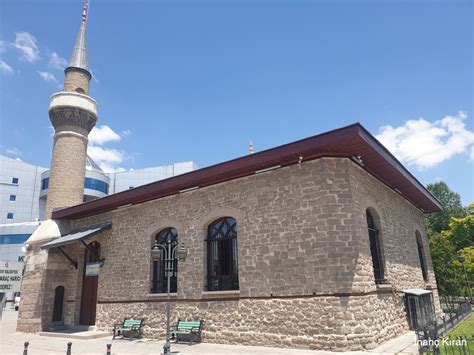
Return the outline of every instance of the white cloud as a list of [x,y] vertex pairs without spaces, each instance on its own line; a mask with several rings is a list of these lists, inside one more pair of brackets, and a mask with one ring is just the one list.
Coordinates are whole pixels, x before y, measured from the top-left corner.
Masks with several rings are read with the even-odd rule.
[[6,51],[7,43],[4,41],[0,40],[0,53],[2,53]]
[[13,46],[18,49],[22,52],[20,59],[33,63],[40,58],[39,53],[39,48],[37,44],[37,39],[31,34],[27,32],[20,32],[16,34],[16,38]]
[[59,56],[56,52],[52,52],[50,55],[50,58],[48,64],[49,67],[55,69],[60,70],[64,70],[66,67],[68,63],[66,59],[62,57]]
[[108,126],[107,125],[103,125],[99,127],[94,127],[89,134],[88,139],[89,137],[89,143],[92,145],[102,145],[108,142],[115,141],[119,141],[121,140],[121,136],[114,131]]
[[[104,172],[112,172],[125,171],[125,168],[118,166],[128,158],[128,155],[125,153],[116,149],[104,147],[102,146],[109,142],[116,142],[121,140],[122,136],[115,132],[113,129],[106,125],[93,128],[88,137],[89,139],[88,154],[99,166]],[[123,136],[128,135],[129,130],[122,131]]]
[[10,147],[6,149],[6,153],[11,155],[14,156],[18,156],[22,155],[22,153],[18,148],[14,147]]
[[128,129],[124,130],[122,132],[123,137],[124,136],[128,136],[132,134],[132,131]]
[[41,78],[47,82],[52,82],[57,84],[59,83],[55,76],[52,74],[48,72],[44,72],[38,71],[37,72],[41,77]]
[[126,158],[125,154],[115,149],[101,147],[97,146],[89,145],[88,148],[87,153],[99,166],[104,172],[111,172],[122,171],[125,170],[117,165],[121,164]]
[[2,72],[8,74],[13,74],[14,72],[13,68],[4,61],[2,60],[0,60],[0,72]]
[[397,127],[393,127],[389,125],[380,127],[380,133],[375,137],[400,160],[410,165],[414,165],[419,169],[424,169],[436,166],[444,161],[449,159],[458,154],[465,154],[471,151],[471,157],[473,157],[474,141],[474,133],[466,128],[465,123],[467,116],[465,112],[460,112],[455,116],[446,116],[440,120],[432,122],[422,118],[406,121],[404,125]]

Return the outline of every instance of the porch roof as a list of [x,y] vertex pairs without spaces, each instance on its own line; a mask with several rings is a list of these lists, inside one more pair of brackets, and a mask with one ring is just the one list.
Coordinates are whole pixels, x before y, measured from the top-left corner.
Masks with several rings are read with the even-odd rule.
[[60,237],[41,246],[42,249],[49,249],[57,247],[61,247],[67,245],[73,244],[80,241],[91,237],[104,230],[110,229],[112,224],[111,222],[106,222],[108,223],[103,223],[85,227],[72,231],[72,232]]

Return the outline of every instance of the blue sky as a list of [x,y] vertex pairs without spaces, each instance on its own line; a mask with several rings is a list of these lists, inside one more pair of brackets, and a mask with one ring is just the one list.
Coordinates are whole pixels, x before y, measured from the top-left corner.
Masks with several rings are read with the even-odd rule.
[[[99,122],[91,140],[90,154],[106,169],[140,168],[193,160],[202,167],[247,154],[250,138],[258,151],[359,121],[388,147],[421,182],[428,183],[443,180],[461,195],[464,204],[474,200],[473,48],[473,10],[471,1],[178,1],[120,1],[92,0],[88,26],[89,61],[95,78],[91,85],[91,94],[99,103]],[[69,60],[80,23],[82,6],[79,0],[57,1],[24,1],[0,0],[0,100],[1,132],[0,153],[37,165],[50,166],[52,139],[47,110],[50,96],[62,84],[65,59]]]

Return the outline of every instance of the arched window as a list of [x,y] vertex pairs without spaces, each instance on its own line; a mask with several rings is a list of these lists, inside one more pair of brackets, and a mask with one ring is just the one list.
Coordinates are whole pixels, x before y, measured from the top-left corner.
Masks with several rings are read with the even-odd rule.
[[[167,282],[168,272],[170,272],[170,293],[177,293],[177,274],[178,268],[177,259],[170,260],[170,271],[166,270],[166,254],[173,255],[171,251],[178,245],[177,234],[177,230],[174,228],[167,228],[160,231],[155,237],[155,243],[164,247],[159,249],[161,255],[157,260],[153,260],[152,273],[152,278],[151,293],[167,293]],[[167,251],[165,254],[163,248]]]
[[63,317],[63,313],[64,295],[64,287],[62,286],[58,286],[55,290],[54,306],[53,311],[53,316],[52,321],[54,322],[58,322],[62,321]]
[[367,209],[366,214],[370,246],[375,280],[376,284],[383,283],[385,280],[384,275],[384,271],[382,255],[381,250],[379,230],[376,225],[373,215]]
[[225,217],[217,220],[208,226],[207,245],[207,260],[208,264],[207,275],[207,287],[208,291],[226,290],[239,290],[238,275],[237,235],[236,219],[230,217]]
[[415,233],[418,253],[422,274],[424,281],[428,281],[428,276],[426,266],[425,256],[423,244],[422,239],[420,234],[417,230]]

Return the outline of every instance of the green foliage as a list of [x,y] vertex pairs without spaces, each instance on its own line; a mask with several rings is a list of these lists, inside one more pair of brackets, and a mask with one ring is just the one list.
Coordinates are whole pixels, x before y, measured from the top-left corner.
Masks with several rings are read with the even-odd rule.
[[463,275],[462,270],[459,266],[459,262],[457,260],[457,254],[455,249],[451,242],[447,233],[441,233],[434,236],[430,239],[430,247],[434,269],[436,275],[439,292],[442,295],[457,295],[461,294],[462,281]]
[[461,203],[461,199],[459,194],[451,190],[445,182],[438,182],[434,184],[428,184],[427,188],[441,203],[443,207],[443,212],[430,214],[426,216],[429,234],[432,235],[436,233],[440,233],[443,231],[448,229],[451,217],[465,217],[466,212]]
[[464,266],[463,271],[465,273],[465,277],[468,281],[468,285],[471,287],[471,291],[470,295],[474,295],[474,246],[470,246],[460,250],[459,254],[463,256],[464,256],[464,265],[461,264],[461,267]]
[[[470,295],[469,288],[469,284],[471,287],[471,293],[474,293],[471,286],[474,286],[474,245],[473,241],[474,235],[474,208],[470,208],[467,216],[463,218],[452,218],[448,230],[430,237],[430,246],[433,264],[437,279],[440,294],[445,295]],[[460,256],[464,257],[462,262]],[[466,277],[468,281],[466,286]]]
[[460,218],[452,217],[449,226],[449,230],[451,241],[456,249],[459,250],[474,245],[474,203],[467,208],[468,214],[464,217]]

